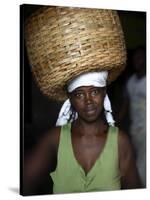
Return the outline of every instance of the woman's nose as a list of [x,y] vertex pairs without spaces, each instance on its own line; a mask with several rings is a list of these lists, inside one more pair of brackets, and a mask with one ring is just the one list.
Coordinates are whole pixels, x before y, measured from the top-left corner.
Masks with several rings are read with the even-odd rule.
[[85,96],[85,100],[87,104],[90,104],[92,101],[92,97],[88,92]]

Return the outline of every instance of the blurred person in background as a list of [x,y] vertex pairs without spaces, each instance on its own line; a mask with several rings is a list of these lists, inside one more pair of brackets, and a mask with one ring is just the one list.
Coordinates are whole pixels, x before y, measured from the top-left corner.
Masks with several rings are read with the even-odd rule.
[[129,110],[130,123],[130,127],[129,130],[133,145],[135,150],[137,166],[142,182],[144,187],[146,187],[146,51],[144,47],[140,46],[134,50],[132,57],[132,65],[134,72],[128,80],[126,84],[126,101],[124,101],[124,105],[123,105],[121,110]]

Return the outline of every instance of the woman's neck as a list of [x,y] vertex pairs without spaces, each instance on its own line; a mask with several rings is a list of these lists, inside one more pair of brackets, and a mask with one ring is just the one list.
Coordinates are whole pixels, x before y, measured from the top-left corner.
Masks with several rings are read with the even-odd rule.
[[83,136],[84,134],[85,136],[88,135],[86,136],[92,135],[94,136],[95,134],[95,136],[100,134],[105,132],[103,131],[106,130],[107,126],[102,119],[99,119],[93,122],[86,122],[79,118],[74,122],[72,127],[76,130],[78,130],[74,132],[76,133]]

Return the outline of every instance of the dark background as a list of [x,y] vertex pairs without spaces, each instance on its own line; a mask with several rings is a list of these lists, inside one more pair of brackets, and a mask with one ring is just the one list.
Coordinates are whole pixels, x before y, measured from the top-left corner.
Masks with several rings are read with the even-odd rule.
[[[42,6],[36,5],[21,5],[20,8],[20,126],[20,134],[20,152],[21,150],[20,157],[21,164],[20,177],[21,178],[20,185],[21,183],[20,190],[23,191],[22,184],[22,180],[23,166],[24,156],[31,150],[44,134],[48,130],[55,125],[56,120],[62,103],[49,100],[48,98],[41,93],[34,80],[32,76],[29,64],[24,41],[24,23],[27,18],[35,11]],[[111,100],[114,117],[115,117],[120,108],[123,96],[123,89],[128,79],[132,74],[134,72],[132,67],[131,60],[133,50],[139,46],[143,46],[146,47],[146,12],[136,11],[127,11],[119,10],[118,12],[122,25],[125,36],[127,51],[127,66],[121,76],[108,87],[108,93]],[[49,175],[46,180],[41,181],[39,188],[32,194],[47,194],[52,192],[52,184]],[[121,122],[117,122],[120,127],[128,132],[129,131],[130,119],[128,114]]]

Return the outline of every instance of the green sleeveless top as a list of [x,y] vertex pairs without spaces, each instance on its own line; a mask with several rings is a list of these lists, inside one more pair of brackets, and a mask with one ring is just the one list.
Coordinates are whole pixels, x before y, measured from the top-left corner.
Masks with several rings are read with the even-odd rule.
[[71,124],[67,124],[61,128],[60,140],[59,144],[56,170],[50,174],[54,183],[53,188],[53,193],[57,194],[58,193],[67,193],[84,192],[97,191],[118,190],[121,188],[120,179],[119,167],[118,156],[118,129],[115,127],[109,127],[109,129],[106,142],[104,147],[98,158],[93,166],[90,171],[86,174],[76,159],[74,155],[71,139]]

